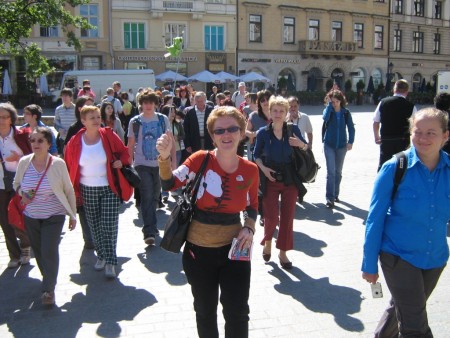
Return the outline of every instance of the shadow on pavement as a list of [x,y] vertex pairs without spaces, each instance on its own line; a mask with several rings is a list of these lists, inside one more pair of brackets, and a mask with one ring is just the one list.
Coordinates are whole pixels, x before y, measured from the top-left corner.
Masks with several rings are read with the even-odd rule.
[[[363,323],[358,319],[351,316],[351,314],[360,313],[362,299],[360,291],[348,287],[330,284],[328,277],[314,279],[295,266],[288,273],[280,269],[276,263],[269,262],[273,269],[268,273],[279,279],[280,283],[274,286],[275,290],[283,294],[290,296],[305,306],[308,310],[318,313],[328,313],[334,316],[335,322],[342,328],[347,331],[354,332],[361,332],[365,329]],[[292,279],[289,274],[299,280],[297,281]]]
[[321,240],[316,239],[311,237],[304,233],[295,231],[294,229],[293,237],[294,243],[294,250],[301,252],[311,257],[320,257],[324,255],[322,248],[327,247],[327,243]]
[[312,203],[303,202],[302,207],[297,205],[294,218],[298,220],[304,219],[316,222],[324,223],[333,226],[339,226],[343,225],[342,220],[346,219],[342,213],[334,211],[336,210],[326,208],[325,203],[310,204]]
[[368,210],[361,209],[355,206],[354,205],[344,201],[340,201],[340,202],[335,204],[335,206],[334,210],[337,210],[354,217],[362,219],[362,224],[365,224],[365,220],[367,219],[368,214]]

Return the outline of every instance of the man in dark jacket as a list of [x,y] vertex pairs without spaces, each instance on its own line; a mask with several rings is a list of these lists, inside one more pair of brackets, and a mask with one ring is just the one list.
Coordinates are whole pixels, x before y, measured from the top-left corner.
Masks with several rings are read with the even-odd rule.
[[188,156],[193,153],[201,149],[209,150],[214,148],[212,140],[208,132],[206,123],[212,108],[206,105],[206,93],[198,91],[194,96],[195,103],[194,107],[188,110],[185,117],[183,125],[185,133],[185,137],[184,142],[186,151]]
[[380,145],[380,154],[378,171],[385,162],[390,159],[395,154],[408,148],[410,144],[409,122],[408,120],[417,110],[413,103],[409,102],[406,98],[408,94],[409,88],[408,82],[403,79],[397,81],[394,86],[394,95],[381,100],[375,111],[373,121],[373,128],[375,143]]

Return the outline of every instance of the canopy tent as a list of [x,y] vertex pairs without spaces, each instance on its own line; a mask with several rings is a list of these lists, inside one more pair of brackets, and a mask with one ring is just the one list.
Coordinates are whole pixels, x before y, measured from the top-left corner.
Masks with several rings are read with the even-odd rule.
[[258,73],[254,72],[250,72],[246,74],[239,77],[239,80],[245,82],[270,82],[272,81],[268,78]]
[[190,81],[194,81],[205,82],[205,83],[210,82],[217,83],[221,83],[221,78],[216,75],[206,70],[205,70],[203,71],[202,71],[187,78],[189,79],[186,80]]
[[187,80],[187,77],[186,77],[171,70],[168,70],[156,76],[155,79],[158,81],[168,82],[185,81]]
[[4,95],[11,95],[12,93],[12,88],[10,79],[9,74],[7,69],[5,69],[4,72],[3,82],[2,93]]
[[237,81],[238,79],[238,77],[232,74],[228,73],[224,71],[222,71],[216,74],[215,75],[219,77],[222,83],[226,82],[230,82]]

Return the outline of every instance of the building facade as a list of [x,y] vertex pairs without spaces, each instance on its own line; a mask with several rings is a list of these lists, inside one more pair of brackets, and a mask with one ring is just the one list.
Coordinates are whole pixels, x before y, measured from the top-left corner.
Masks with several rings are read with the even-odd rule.
[[338,1],[316,0],[295,1],[281,0],[251,0],[249,1],[239,1],[237,13],[238,17],[238,55],[237,66],[239,74],[254,70],[271,79],[276,86],[282,77],[288,90],[324,90],[326,79],[332,79],[342,88],[347,80],[351,80],[354,90],[358,81],[362,80],[367,84],[371,75],[375,85],[381,82],[386,73],[388,52],[389,1],[342,0]]
[[437,1],[433,0],[392,0],[390,9],[391,15],[389,64],[387,80],[392,83],[399,78],[404,78],[410,83],[413,91],[424,91],[424,86],[429,83],[434,86],[438,70],[450,70],[450,0]]

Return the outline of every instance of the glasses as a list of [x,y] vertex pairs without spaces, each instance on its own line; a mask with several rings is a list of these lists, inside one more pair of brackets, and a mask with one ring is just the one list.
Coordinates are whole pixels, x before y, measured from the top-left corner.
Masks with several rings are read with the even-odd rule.
[[258,101],[261,103],[267,102],[268,100],[268,98],[262,98]]
[[35,139],[36,138],[30,138],[29,140],[31,144],[38,142],[36,143],[40,144],[44,143],[45,140],[43,138],[39,138]]
[[11,118],[10,115],[6,115],[8,116],[0,116],[0,119],[3,120],[7,120]]
[[235,133],[241,130],[241,128],[237,126],[231,126],[233,127],[224,128],[220,128],[213,130],[213,133],[216,135],[222,135],[226,132],[231,133]]

